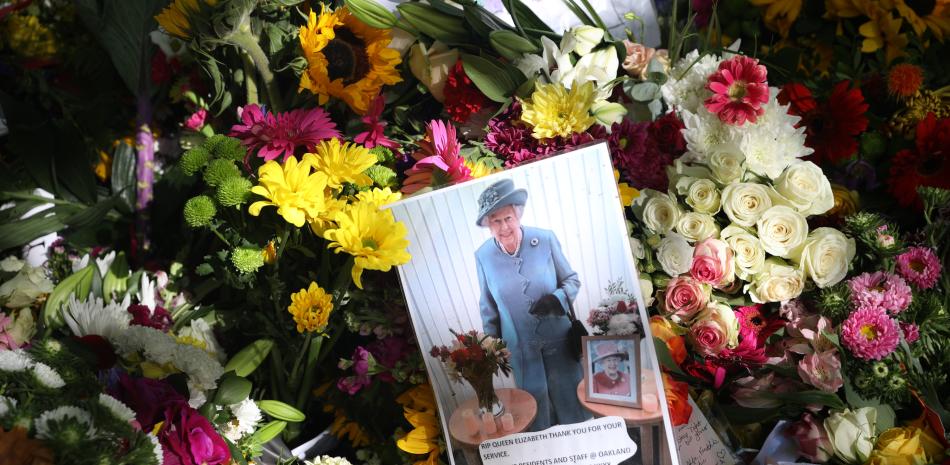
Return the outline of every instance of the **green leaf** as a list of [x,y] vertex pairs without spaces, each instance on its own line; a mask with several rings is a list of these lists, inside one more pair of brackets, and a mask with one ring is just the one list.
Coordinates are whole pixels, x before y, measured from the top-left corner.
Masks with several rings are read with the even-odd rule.
[[111,197],[97,203],[74,214],[65,219],[64,223],[72,229],[79,230],[86,228],[99,226],[101,221],[116,204],[116,197]]
[[266,414],[276,419],[291,422],[301,422],[305,420],[307,415],[290,405],[280,401],[274,400],[261,400],[257,402],[261,410]]
[[103,278],[103,296],[106,303],[112,302],[113,298],[124,294],[127,288],[130,271],[126,257],[124,252],[119,252]]
[[722,409],[730,423],[741,425],[760,423],[765,423],[780,417],[780,410],[777,408],[752,408],[735,405]]
[[220,405],[229,405],[237,403],[247,399],[253,387],[252,383],[245,378],[234,374],[233,372],[229,372],[222,377],[218,388],[214,398],[214,403]]
[[648,63],[647,70],[647,80],[661,86],[668,80],[668,76],[662,63],[658,59],[654,58]]
[[134,147],[126,143],[122,143],[114,150],[112,165],[111,180],[112,194],[118,196],[123,211],[130,213],[134,211],[136,196],[136,155]]
[[836,394],[818,390],[808,390],[804,391],[781,393],[762,393],[763,397],[771,398],[782,401],[784,404],[804,407],[808,405],[825,405],[837,410],[846,408],[846,406]]
[[631,83],[633,85],[624,84],[625,90],[633,100],[646,103],[659,98],[660,86],[653,82],[646,81],[646,82]]
[[529,32],[534,32],[534,37],[538,39],[542,36],[558,37],[535,13],[520,0],[502,0],[505,7],[519,31],[525,33]]
[[269,354],[274,345],[274,341],[269,339],[259,339],[247,345],[239,352],[232,357],[224,367],[224,371],[233,371],[239,376],[245,377],[254,372],[257,368]]
[[352,14],[363,22],[372,27],[380,29],[388,29],[394,27],[397,22],[397,18],[391,11],[374,0],[345,0],[344,3]]
[[43,212],[29,218],[8,223],[0,224],[0,250],[3,250],[23,245],[37,238],[52,232],[60,231],[66,227],[59,215],[46,216],[47,212]]
[[854,390],[848,378],[845,378],[844,385],[845,398],[849,406],[854,408],[869,407],[874,407],[877,411],[877,418],[876,429],[879,434],[895,425],[896,417],[896,413],[890,405],[882,404],[878,398],[866,399]]
[[462,54],[463,67],[466,73],[480,91],[487,97],[495,102],[504,103],[515,92],[519,84],[514,81],[502,65],[492,60],[474,55]]
[[278,420],[276,420],[268,423],[258,429],[249,439],[250,442],[254,444],[263,444],[268,442],[278,436],[287,426],[287,422]]
[[483,39],[489,37],[491,33],[503,30],[507,30],[508,26],[492,14],[477,4],[467,4],[463,6],[464,17],[466,21],[471,27],[476,37]]
[[439,11],[431,6],[419,3],[402,3],[396,7],[404,20],[420,32],[434,39],[451,44],[461,44],[469,41],[467,26],[463,18],[455,16]]
[[46,326],[57,327],[62,325],[63,321],[61,311],[62,306],[67,302],[70,296],[75,295],[78,300],[83,302],[87,300],[95,278],[97,274],[97,268],[95,262],[67,277],[60,282],[49,296],[41,312],[41,319]]
[[512,31],[504,30],[500,30],[489,33],[489,41],[493,49],[506,58],[510,60],[514,60],[519,58],[524,54],[532,54],[540,52],[540,47],[533,42]]

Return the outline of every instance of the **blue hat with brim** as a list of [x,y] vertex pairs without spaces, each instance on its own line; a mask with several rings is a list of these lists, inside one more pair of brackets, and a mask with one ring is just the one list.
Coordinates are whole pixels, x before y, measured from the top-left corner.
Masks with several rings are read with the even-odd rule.
[[527,196],[527,191],[524,189],[515,189],[513,181],[509,179],[505,179],[494,183],[484,190],[478,198],[479,212],[476,223],[477,226],[483,226],[482,223],[485,217],[501,208],[511,205],[518,205],[522,206],[526,204]]

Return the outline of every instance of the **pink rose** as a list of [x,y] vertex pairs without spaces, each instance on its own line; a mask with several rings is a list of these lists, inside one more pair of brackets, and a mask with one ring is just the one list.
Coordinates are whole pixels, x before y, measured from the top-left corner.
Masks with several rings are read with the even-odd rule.
[[687,276],[680,276],[669,281],[665,294],[664,305],[665,303],[665,313],[678,323],[686,323],[693,319],[696,314],[706,307],[709,300],[710,290],[709,286],[702,284]]
[[718,288],[726,287],[733,282],[735,276],[733,258],[733,252],[725,241],[712,238],[708,238],[696,243],[693,254],[692,264],[690,270],[690,275],[699,282],[706,283]]
[[188,118],[184,124],[185,127],[191,130],[195,131],[199,131],[205,125],[205,121],[207,116],[207,112],[205,108],[200,108]]
[[710,303],[698,316],[695,321],[689,329],[690,338],[697,352],[705,356],[716,356],[725,349],[736,347],[738,340],[738,323],[734,311],[727,305],[716,303]]
[[843,379],[841,373],[841,362],[836,349],[832,349],[821,352],[815,352],[807,355],[798,363],[798,372],[803,380],[821,390],[834,393],[843,386]]
[[165,420],[157,435],[163,449],[165,464],[186,465],[216,465],[229,463],[231,459],[230,451],[226,443],[216,431],[209,421],[196,410],[183,402],[177,405],[166,407],[165,414]]
[[627,73],[632,77],[643,79],[650,61],[656,53],[656,50],[638,43],[634,43],[628,40],[624,40],[624,44],[626,49],[626,57],[621,65]]
[[801,421],[794,423],[791,427],[790,432],[794,437],[799,447],[799,451],[802,456],[815,463],[825,463],[830,459],[833,451],[833,447],[822,422],[817,421],[810,413],[805,413]]

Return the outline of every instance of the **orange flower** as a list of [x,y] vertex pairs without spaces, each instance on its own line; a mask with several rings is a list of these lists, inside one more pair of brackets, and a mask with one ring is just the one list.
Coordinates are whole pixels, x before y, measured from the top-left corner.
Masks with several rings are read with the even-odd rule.
[[671,321],[657,315],[650,318],[650,328],[653,336],[662,340],[665,342],[674,362],[678,365],[682,363],[686,358],[687,354],[684,341],[682,336],[677,334],[677,329]]
[[663,378],[664,388],[670,414],[672,426],[677,426],[687,424],[692,413],[692,407],[688,401],[689,392],[687,383],[677,381],[668,375],[664,373]]
[[11,431],[7,431],[0,427],[0,465],[53,465],[54,459],[53,453],[43,445],[41,441],[33,439],[27,437],[27,430],[21,427],[14,427]]
[[893,95],[899,98],[908,98],[917,94],[923,82],[923,70],[918,66],[906,63],[902,63],[892,67],[887,77],[887,84],[889,92]]

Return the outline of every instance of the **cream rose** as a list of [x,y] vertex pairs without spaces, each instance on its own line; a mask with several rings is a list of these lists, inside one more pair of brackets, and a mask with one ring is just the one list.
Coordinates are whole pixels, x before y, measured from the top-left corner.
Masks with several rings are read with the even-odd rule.
[[727,348],[733,348],[737,346],[739,325],[734,311],[727,305],[711,301],[700,313],[689,329],[689,336],[692,343],[697,352],[705,356],[715,356]]
[[836,456],[846,463],[865,463],[869,458],[874,447],[874,441],[876,429],[877,410],[873,407],[863,407],[853,411],[846,409],[841,412],[834,412],[825,420],[824,424]]
[[808,225],[803,215],[788,206],[774,206],[763,213],[756,223],[758,236],[766,252],[784,258],[788,258],[797,253],[797,249],[803,245],[808,235]]
[[682,236],[672,233],[663,238],[657,248],[657,258],[664,272],[673,278],[689,271],[692,262],[693,248]]
[[819,215],[828,211],[835,205],[834,196],[830,182],[819,167],[810,161],[799,161],[788,166],[785,170],[776,180],[774,184],[775,190],[787,199],[804,215]]
[[846,237],[843,233],[833,228],[823,227],[812,231],[800,252],[795,258],[803,272],[811,278],[819,288],[824,288],[835,285],[844,278],[856,253],[855,239]]
[[692,242],[701,241],[708,238],[718,236],[719,228],[712,216],[706,213],[688,212],[680,216],[676,226],[676,231],[688,240]]
[[633,210],[638,219],[643,222],[647,228],[656,233],[665,234],[671,231],[674,227],[682,214],[682,210],[679,204],[670,195],[649,189],[644,189],[641,193],[634,201],[632,205]]
[[709,156],[707,163],[716,181],[723,185],[727,185],[736,182],[740,181],[745,173],[745,169],[744,165],[745,157],[738,149],[733,150],[717,150]]
[[752,281],[744,287],[754,303],[780,302],[798,297],[804,289],[804,276],[802,271],[787,265],[781,259],[771,258],[766,260],[763,270],[752,278]]
[[738,277],[744,280],[749,281],[752,277],[763,269],[766,258],[766,253],[758,238],[747,230],[734,225],[730,225],[722,230],[720,234],[720,238],[726,241],[729,246],[733,251],[734,255],[735,270]]
[[720,211],[721,201],[721,196],[714,182],[708,179],[697,179],[688,188],[686,196],[686,203],[692,207],[695,211],[712,215],[716,214]]
[[772,206],[768,191],[764,185],[753,183],[734,183],[726,186],[722,192],[722,208],[731,221],[739,226],[750,227],[756,224],[757,220]]

